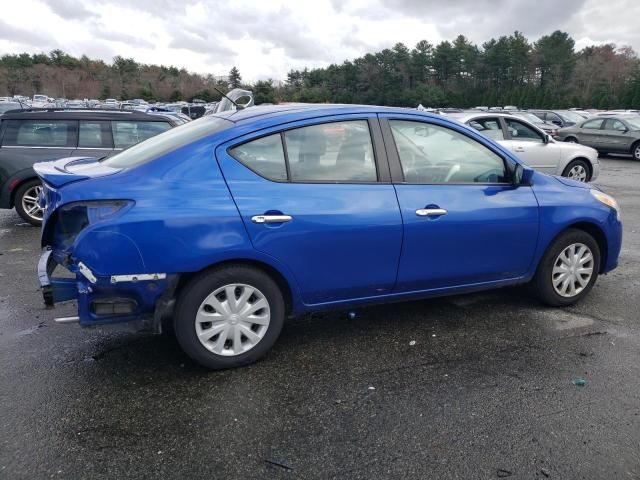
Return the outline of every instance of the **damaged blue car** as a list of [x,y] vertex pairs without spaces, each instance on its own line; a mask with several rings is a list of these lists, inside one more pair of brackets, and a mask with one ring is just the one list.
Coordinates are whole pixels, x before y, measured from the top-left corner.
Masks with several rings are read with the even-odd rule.
[[[192,359],[210,368],[228,368],[255,362],[275,344],[286,318],[307,312],[468,292],[527,283],[545,303],[555,306],[571,305],[588,294],[598,276],[617,267],[622,235],[619,206],[612,197],[591,185],[535,172],[505,149],[473,129],[443,117],[400,108],[322,105],[290,105],[257,107],[211,115],[156,136],[107,159],[69,158],[34,166],[44,186],[40,201],[45,210],[42,231],[42,251],[38,271],[46,305],[77,300],[79,315],[55,320],[89,326],[133,321],[158,333],[166,321],[172,321],[179,344]],[[73,273],[71,278],[55,274],[61,267]]]

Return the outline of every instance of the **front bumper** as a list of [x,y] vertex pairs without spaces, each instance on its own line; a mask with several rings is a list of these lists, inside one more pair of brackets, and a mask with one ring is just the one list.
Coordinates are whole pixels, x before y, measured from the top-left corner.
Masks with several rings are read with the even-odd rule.
[[[81,262],[66,262],[62,266],[51,247],[44,247],[38,263],[38,275],[45,306],[51,310],[57,303],[76,300],[78,308],[77,320],[81,326],[90,326],[131,322],[135,322],[138,330],[149,330],[160,333],[163,318],[171,314],[175,289],[178,279],[178,275],[152,274],[140,274],[105,276],[97,275]],[[54,271],[59,265],[69,270],[76,278],[53,277]]]

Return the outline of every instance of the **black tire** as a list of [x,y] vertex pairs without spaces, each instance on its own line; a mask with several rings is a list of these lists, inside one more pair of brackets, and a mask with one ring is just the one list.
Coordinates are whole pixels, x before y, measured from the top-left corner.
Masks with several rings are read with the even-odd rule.
[[563,141],[570,143],[574,143],[578,144],[579,142],[577,138],[575,137],[568,137]]
[[[267,353],[279,337],[285,319],[285,305],[282,293],[276,282],[267,274],[259,269],[241,265],[232,265],[206,271],[193,279],[181,290],[178,299],[174,319],[175,334],[178,342],[187,355],[202,366],[212,369],[220,369],[231,368],[245,365],[255,362]],[[268,328],[263,337],[249,351],[233,356],[226,356],[214,353],[206,348],[197,337],[195,320],[198,310],[206,298],[217,289],[230,284],[245,284],[257,289],[262,293],[268,302],[270,317]]]
[[[559,307],[569,306],[579,301],[588,294],[595,283],[600,269],[601,256],[599,246],[593,237],[589,234],[581,230],[575,229],[568,229],[557,237],[548,248],[541,260],[539,264],[535,275],[531,282],[530,287],[542,302],[550,306]],[[569,246],[577,243],[581,243],[587,246],[591,251],[593,258],[593,273],[588,283],[582,291],[571,297],[565,297],[559,294],[555,289],[553,285],[552,276],[554,266],[559,255]]]
[[29,214],[25,209],[23,205],[23,198],[27,192],[37,187],[42,185],[39,179],[32,179],[20,185],[16,191],[14,198],[14,202],[16,211],[20,216],[24,220],[28,223],[34,226],[40,226],[42,223],[42,218],[39,219]]
[[[591,168],[587,161],[581,159],[577,159],[572,161],[567,165],[561,175],[568,178],[571,170],[577,167],[580,167],[584,169],[586,176],[584,182],[588,182],[591,178]],[[577,181],[582,181],[581,179]]]
[[640,160],[640,142],[637,142],[633,144],[631,148],[631,153],[632,157],[636,160]]

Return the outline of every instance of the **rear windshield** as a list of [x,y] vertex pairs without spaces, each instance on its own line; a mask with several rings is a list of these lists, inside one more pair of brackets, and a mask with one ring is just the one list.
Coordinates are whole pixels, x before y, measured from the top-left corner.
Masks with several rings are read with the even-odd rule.
[[214,133],[230,128],[234,123],[218,117],[209,116],[174,128],[135,145],[103,161],[105,165],[115,168],[130,168],[143,164],[169,152]]

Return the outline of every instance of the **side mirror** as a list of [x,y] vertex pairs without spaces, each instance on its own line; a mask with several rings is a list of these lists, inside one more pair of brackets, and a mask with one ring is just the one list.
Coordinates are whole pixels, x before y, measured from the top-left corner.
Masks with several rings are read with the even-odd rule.
[[530,185],[532,178],[534,170],[523,166],[522,164],[517,164],[513,172],[512,184],[515,186]]

